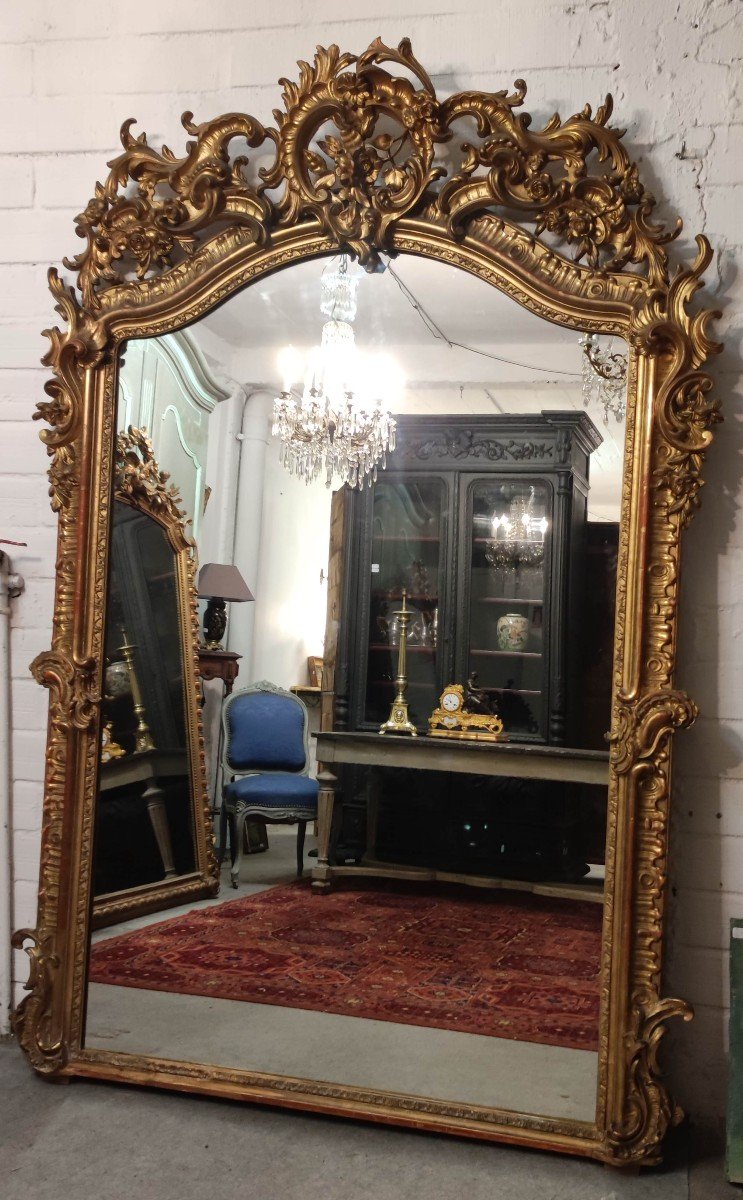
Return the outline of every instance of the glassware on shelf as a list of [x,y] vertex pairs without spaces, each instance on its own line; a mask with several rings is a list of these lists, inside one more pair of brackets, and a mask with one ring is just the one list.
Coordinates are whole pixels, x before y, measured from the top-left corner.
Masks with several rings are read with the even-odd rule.
[[372,568],[363,723],[377,727],[388,716],[396,654],[400,644],[400,626],[396,611],[400,609],[403,592],[407,593],[409,620],[407,631],[407,655],[408,699],[412,722],[423,727],[441,689],[438,662],[438,609],[448,496],[447,484],[439,478],[422,476],[403,478],[388,474],[377,481],[371,496]]
[[424,634],[423,639],[425,643],[433,648],[437,647],[438,633],[438,606],[432,609],[428,608],[424,609],[422,614],[424,625]]
[[410,594],[422,598],[428,598],[430,595],[430,583],[428,570],[422,560],[418,559],[412,562],[410,574]]
[[472,516],[468,628],[469,642],[468,670],[478,672],[482,691],[497,700],[506,729],[512,737],[537,737],[546,735],[543,696],[548,665],[543,657],[542,620],[546,598],[546,567],[550,530],[548,519],[550,494],[546,485],[511,478],[498,484],[487,480],[476,481],[471,492]]

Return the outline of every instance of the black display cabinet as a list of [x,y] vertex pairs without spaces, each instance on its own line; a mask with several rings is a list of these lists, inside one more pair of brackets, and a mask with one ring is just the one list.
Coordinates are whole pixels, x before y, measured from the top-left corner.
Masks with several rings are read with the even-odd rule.
[[[587,504],[590,456],[602,439],[587,413],[573,411],[486,417],[399,417],[396,448],[375,485],[349,496],[350,511],[346,527],[344,587],[337,660],[335,728],[373,731],[387,718],[393,694],[398,641],[396,614],[404,588],[412,614],[408,636],[408,699],[411,718],[422,733],[446,683],[472,680],[494,700],[511,740],[581,747],[580,698],[587,535]],[[365,804],[362,770],[347,770],[342,778],[343,816],[336,849],[340,858],[356,856],[364,842]],[[448,832],[443,842],[458,845],[457,858],[478,860],[485,854],[482,839],[470,848],[462,829]],[[481,827],[481,815],[469,820],[460,789],[469,787],[479,815],[488,785],[456,782],[463,823]],[[420,836],[417,851],[425,860],[437,855],[443,826],[439,818],[430,823],[438,832]],[[549,819],[563,828],[577,813],[574,793]],[[446,805],[444,783],[428,776],[432,811]],[[410,789],[411,819],[400,806],[400,833],[412,823],[422,828],[411,812],[423,802],[415,789]],[[499,786],[501,812],[517,808]],[[386,853],[395,853],[390,825],[385,833]],[[390,791],[398,792],[403,781],[389,780]],[[531,806],[529,823],[540,824]]]

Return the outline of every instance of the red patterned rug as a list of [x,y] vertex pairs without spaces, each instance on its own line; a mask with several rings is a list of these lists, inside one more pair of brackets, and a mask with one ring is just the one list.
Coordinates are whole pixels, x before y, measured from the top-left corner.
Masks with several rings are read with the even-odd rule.
[[359,883],[339,885],[325,896],[312,896],[305,880],[201,910],[101,942],[93,948],[90,977],[93,982],[312,1010],[595,1051],[599,1005],[598,978],[602,909],[592,902],[562,901],[513,892],[485,893],[445,887],[427,890]]

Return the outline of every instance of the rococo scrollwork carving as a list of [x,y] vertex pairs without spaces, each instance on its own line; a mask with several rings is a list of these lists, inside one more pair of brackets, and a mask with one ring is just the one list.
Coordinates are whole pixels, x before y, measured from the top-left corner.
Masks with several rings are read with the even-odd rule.
[[[334,1112],[375,1114],[422,1127],[550,1145],[614,1162],[656,1162],[664,1131],[680,1115],[659,1077],[658,1050],[669,1017],[691,1015],[684,1002],[660,997],[672,734],[693,721],[696,707],[674,684],[680,532],[698,506],[703,459],[719,414],[703,364],[718,348],[709,335],[710,312],[691,308],[712,253],[702,237],[696,261],[669,277],[667,247],[681,226],[665,229],[653,223],[654,202],[611,119],[613,102],[532,128],[522,80],[510,91],[463,91],[441,100],[406,39],[393,49],[378,39],[359,56],[319,47],[312,63],[301,62],[297,82],[285,80],[273,127],[236,112],[197,125],[186,113],[186,152],[156,151],[125,122],[121,151],[75,224],[85,246],[67,265],[77,281],[71,288],[52,270],[49,283],[66,328],[51,330],[46,363],[54,373],[36,415],[49,426],[42,435],[51,456],[50,495],[60,522],[53,648],[33,663],[34,675],[51,689],[37,930],[17,933],[14,945],[31,944],[30,992],[15,1016],[20,1039],[36,1069],[173,1083],[274,1101],[296,1091],[308,1107],[323,1096]],[[145,430],[115,436],[116,367],[123,341],[183,326],[274,269],[346,249],[373,270],[384,253],[416,253],[470,271],[539,316],[576,329],[622,335],[630,345],[627,438],[617,600],[605,930],[598,1102],[595,1127],[415,1097],[398,1098],[346,1087],[139,1058],[135,1067],[82,1045],[84,974],[90,905],[90,874],[110,501],[115,491],[173,525],[180,518],[179,501],[157,470]],[[464,441],[461,451],[536,458],[544,447],[497,444],[479,451]]]
[[683,692],[676,690],[649,692],[635,703],[629,703],[620,697],[615,709],[615,715],[610,736],[612,765],[619,775],[632,771],[636,773],[651,771],[657,766],[657,753],[675,730],[691,725],[696,718],[698,710],[693,701]]
[[[176,487],[169,483],[169,475],[160,469],[155,457],[151,441],[145,430],[129,426],[126,432],[117,434],[115,458],[115,485],[117,496],[134,507],[157,518],[171,530],[182,532],[185,512],[180,508],[181,498]],[[193,542],[183,537],[183,546],[192,546]]]
[[[134,270],[138,278],[173,264],[175,255],[189,254],[218,221],[244,225],[260,244],[272,230],[314,218],[339,245],[373,266],[381,249],[391,249],[390,229],[401,217],[419,214],[443,223],[454,238],[463,237],[473,216],[498,208],[534,222],[537,235],[545,230],[574,248],[576,259],[612,272],[637,263],[653,284],[667,281],[666,244],[678,234],[680,222],[669,232],[650,220],[655,204],[622,142],[623,131],[610,126],[611,96],[593,113],[589,105],[563,123],[556,114],[540,130],[531,131],[532,116],[521,111],[527,86],[518,79],[513,93],[465,91],[441,101],[406,38],[394,49],[378,39],[360,56],[318,47],[313,63],[301,62],[299,81],[282,80],[284,111],[275,110],[275,129],[239,113],[196,125],[188,112],[182,122],[193,139],[183,157],[149,147],[145,135],[132,136],[130,119],[121,129],[123,152],[109,164],[111,170],[75,223],[87,247],[65,265],[76,271],[85,306],[95,308],[97,292]],[[253,183],[247,178],[248,158],[230,159],[230,142],[238,139],[273,156]],[[461,143],[458,154],[451,152],[456,122],[473,121],[478,141]],[[381,64],[392,64],[406,72],[393,74]]]
[[21,1001],[14,1015],[13,1030],[35,1070],[43,1074],[53,1074],[65,1065],[66,1049],[60,1030],[53,1030],[52,1001],[55,978],[59,965],[59,956],[53,951],[51,937],[41,940],[33,929],[20,929],[13,934],[11,942],[13,948],[19,950],[24,949],[29,956],[31,965],[29,978],[25,986],[29,994]]

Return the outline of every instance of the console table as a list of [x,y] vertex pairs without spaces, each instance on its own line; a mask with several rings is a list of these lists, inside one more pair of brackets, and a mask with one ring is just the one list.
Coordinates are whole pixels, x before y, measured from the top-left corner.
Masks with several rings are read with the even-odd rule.
[[153,749],[111,760],[101,765],[100,791],[104,793],[114,789],[141,783],[146,785],[143,795],[163,866],[165,878],[175,877],[176,873],[164,794],[159,781],[166,777],[183,775],[188,781],[188,757],[185,751],[163,751]]
[[[603,902],[602,883],[591,882],[563,883],[486,877],[423,867],[407,866],[373,860],[376,806],[373,793],[368,809],[366,852],[359,865],[336,865],[328,862],[336,796],[337,777],[331,769],[337,764],[356,764],[375,768],[394,767],[454,773],[525,778],[607,786],[609,781],[609,756],[607,751],[573,749],[565,747],[503,742],[493,743],[426,737],[381,736],[370,732],[322,732],[316,735],[319,793],[318,826],[318,862],[312,873],[313,889],[319,892],[328,891],[334,878],[344,876],[369,876],[416,880],[437,880],[486,887],[500,887],[568,898],[586,899]],[[372,772],[373,792],[378,789],[378,774]]]

